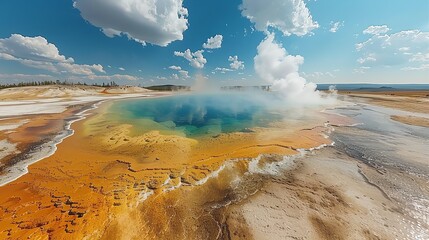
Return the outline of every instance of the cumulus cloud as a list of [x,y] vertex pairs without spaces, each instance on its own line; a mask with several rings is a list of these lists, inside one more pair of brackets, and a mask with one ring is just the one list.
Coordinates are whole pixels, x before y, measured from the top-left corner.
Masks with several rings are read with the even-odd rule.
[[244,62],[238,60],[238,56],[229,56],[228,61],[231,62],[230,65],[231,69],[237,70],[242,69],[244,69]]
[[409,30],[390,34],[384,33],[388,29],[386,25],[383,31],[375,30],[373,28],[373,33],[367,41],[356,44],[356,49],[361,55],[356,61],[363,66],[371,67],[376,66],[386,66],[403,65],[403,68],[407,70],[422,70],[427,68],[423,67],[429,63],[429,32],[423,32],[419,30]]
[[[188,71],[184,70],[179,66],[178,66],[173,65],[168,68],[174,70],[175,70],[179,73],[182,78],[187,79],[185,78],[190,78],[189,73]],[[177,79],[179,79],[179,75],[178,74],[174,74],[173,73],[172,78]]]
[[76,64],[73,58],[67,58],[63,55],[60,54],[58,48],[53,44],[48,42],[45,38],[40,36],[34,37],[26,37],[19,34],[13,34],[8,38],[0,39],[0,59],[20,62],[20,63],[30,67],[46,70],[55,73],[65,73],[81,75],[92,75],[97,72],[104,73],[103,67],[99,64],[87,65]]
[[223,36],[221,35],[215,35],[214,37],[208,38],[206,43],[203,44],[203,48],[210,49],[216,49],[221,48],[222,43],[223,39]]
[[176,70],[181,70],[181,67],[180,66],[176,66],[172,65],[174,66],[169,66],[169,69]]
[[179,80],[179,78],[178,74],[172,74],[171,78],[176,79],[174,80]]
[[180,70],[178,71],[180,75],[184,78],[190,78],[189,73],[188,71],[184,70]]
[[82,17],[93,25],[102,29],[103,33],[109,37],[124,35],[142,44],[149,43],[161,46],[166,46],[170,43],[177,40],[183,40],[183,33],[188,27],[188,21],[187,19],[188,13],[187,9],[183,7],[183,0],[89,0],[74,0],[74,7],[80,10]]
[[316,89],[316,84],[312,83],[307,83],[305,79],[299,75],[299,66],[304,63],[304,58],[299,55],[295,56],[289,55],[285,49],[274,41],[275,34],[269,34],[259,45],[257,48],[257,54],[254,59],[254,65],[256,73],[264,80],[272,85],[272,89],[283,95],[287,101],[295,103],[308,104],[319,104],[321,99],[320,95]]
[[337,32],[338,31],[340,27],[344,26],[344,22],[332,22],[332,20],[330,24],[331,26],[329,31],[333,33]]
[[182,57],[189,61],[191,66],[195,68],[203,68],[207,61],[203,56],[204,50],[199,50],[195,52],[192,53],[190,49],[188,49],[184,52],[175,51],[174,54],[176,56]]
[[247,18],[253,23],[254,23],[257,30],[267,32],[271,27],[279,30],[286,36],[292,35],[303,36],[309,33],[313,30],[319,27],[319,24],[313,20],[309,10],[306,6],[304,0],[273,0],[269,1],[253,0],[243,0],[242,5],[240,5],[240,10],[242,11],[242,15]]
[[216,66],[215,71],[218,71],[224,74],[227,72],[231,72],[234,70],[226,68],[217,67]]
[[[239,61],[238,56],[229,56],[228,61],[232,63],[230,63],[230,68],[218,67],[215,68],[215,71],[218,71],[222,73],[231,72],[238,70],[240,70],[244,69],[244,63],[243,61]],[[214,75],[214,72],[213,73]]]
[[388,25],[380,25],[378,26],[370,26],[362,32],[365,34],[376,35],[387,33],[391,29],[386,26]]

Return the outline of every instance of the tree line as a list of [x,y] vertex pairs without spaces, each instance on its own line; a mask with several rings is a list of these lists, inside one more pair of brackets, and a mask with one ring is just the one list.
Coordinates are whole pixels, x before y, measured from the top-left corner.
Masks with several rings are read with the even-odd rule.
[[58,85],[65,86],[86,86],[107,87],[115,87],[120,86],[115,82],[113,81],[106,83],[103,82],[102,84],[94,83],[90,84],[90,85],[84,82],[83,83],[79,82],[75,83],[76,82],[72,82],[56,80],[54,81],[46,80],[44,81],[33,81],[29,82],[9,83],[0,83],[0,89],[11,88],[17,87],[38,86]]

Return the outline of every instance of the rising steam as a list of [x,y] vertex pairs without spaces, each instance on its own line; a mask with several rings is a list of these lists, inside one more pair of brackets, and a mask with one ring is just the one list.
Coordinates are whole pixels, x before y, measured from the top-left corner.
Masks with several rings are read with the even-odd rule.
[[322,97],[319,91],[316,90],[317,85],[313,83],[308,83],[299,73],[299,66],[304,63],[304,58],[299,55],[294,56],[288,54],[286,50],[279,44],[274,41],[275,36],[273,33],[269,33],[265,39],[261,42],[257,48],[257,55],[254,59],[254,65],[256,73],[265,81],[272,85],[272,90],[276,92],[284,98],[288,103],[309,105],[318,104],[328,99]]

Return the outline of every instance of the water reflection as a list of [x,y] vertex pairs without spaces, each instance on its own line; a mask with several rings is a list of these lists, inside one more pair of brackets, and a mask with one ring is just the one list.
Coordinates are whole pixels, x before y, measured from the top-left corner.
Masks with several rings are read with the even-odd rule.
[[194,94],[182,95],[163,98],[130,100],[120,102],[114,105],[112,111],[120,111],[122,114],[119,120],[125,123],[129,123],[133,125],[141,131],[157,129],[166,133],[170,131],[179,132],[187,136],[215,135],[220,133],[242,131],[254,127],[263,127],[275,120],[281,119],[281,115],[274,109],[272,104],[267,104],[266,97],[263,101],[261,97],[250,94],[242,93],[229,94],[225,93],[218,93],[216,94],[206,94],[202,95]]

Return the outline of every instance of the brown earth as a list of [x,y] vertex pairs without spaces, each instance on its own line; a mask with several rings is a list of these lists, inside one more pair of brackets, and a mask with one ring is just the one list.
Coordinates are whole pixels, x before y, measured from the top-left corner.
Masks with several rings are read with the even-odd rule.
[[428,118],[412,116],[402,116],[394,115],[390,117],[392,120],[400,122],[405,124],[424,127],[429,127],[429,120]]
[[365,99],[371,104],[380,105],[380,106],[418,113],[429,113],[429,91],[428,90],[424,91],[406,91],[384,92],[363,92],[359,91],[351,92],[339,92],[347,96],[360,98]]

